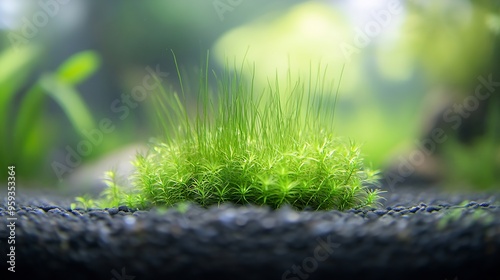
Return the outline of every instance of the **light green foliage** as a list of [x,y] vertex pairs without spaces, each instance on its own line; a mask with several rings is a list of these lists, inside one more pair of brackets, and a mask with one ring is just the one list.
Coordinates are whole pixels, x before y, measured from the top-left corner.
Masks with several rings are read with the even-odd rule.
[[[311,78],[307,83],[293,80],[289,72],[286,86],[270,81],[268,87],[262,91],[254,88],[252,82],[246,83],[238,73],[223,72],[222,78],[213,73],[217,85],[213,92],[209,86],[208,56],[207,64],[200,77],[196,108],[193,114],[185,104],[186,98],[183,80],[178,70],[181,91],[180,95],[175,92],[164,92],[157,99],[159,117],[164,120],[163,125],[167,133],[166,140],[155,143],[147,155],[138,155],[135,161],[136,170],[133,180],[141,196],[153,206],[171,206],[181,202],[195,202],[204,207],[224,203],[266,205],[276,208],[286,204],[298,209],[309,207],[316,209],[344,209],[374,205],[379,197],[379,190],[370,190],[363,184],[376,183],[377,173],[364,166],[359,147],[353,143],[336,137],[333,130],[333,115],[335,102],[328,103],[325,94],[315,94],[328,92],[336,101],[335,88],[322,82],[326,71],[322,72],[318,66],[317,78]],[[116,199],[103,200],[103,205],[116,206]],[[290,92],[288,100],[280,99],[280,91]],[[134,200],[129,206],[140,208]],[[111,192],[116,192],[111,184]]]
[[119,186],[117,182],[116,173],[113,171],[109,171],[105,173],[105,177],[104,181],[107,186],[107,187],[103,192],[102,194],[105,198],[109,202],[114,205],[119,205],[123,202],[119,199],[125,196],[121,193],[123,192]]
[[[71,56],[54,73],[46,73],[30,86],[25,84],[31,71],[36,65],[37,61],[36,57],[41,55],[41,50],[32,48],[22,48],[20,49],[9,49],[0,54],[0,64],[7,65],[0,72],[0,84],[2,91],[0,98],[0,114],[1,130],[0,160],[4,166],[8,164],[14,164],[23,169],[22,176],[27,177],[38,175],[37,171],[39,170],[46,153],[54,139],[50,137],[51,133],[47,128],[48,121],[43,114],[43,106],[47,96],[52,97],[64,111],[72,123],[75,130],[79,133],[94,126],[94,121],[90,112],[76,89],[77,85],[88,78],[96,71],[100,64],[100,58],[92,51],[84,51]],[[19,107],[15,115],[11,113],[14,106],[14,96],[23,85],[28,88],[21,100]],[[35,63],[28,63],[32,58]]]
[[54,99],[61,107],[70,120],[76,131],[80,133],[84,130],[88,130],[94,127],[95,123],[90,112],[85,105],[85,103],[81,98],[75,86],[85,80],[96,71],[99,65],[99,59],[95,53],[91,51],[86,51],[74,55],[60,66],[56,73],[43,75],[40,79],[39,84],[46,94]]
[[134,206],[137,208],[146,208],[149,204],[141,193],[133,192],[133,191],[129,193],[125,191],[125,188],[119,185],[117,175],[115,171],[105,171],[104,182],[107,187],[101,194],[101,199],[94,199],[88,195],[81,196],[75,198],[75,203],[71,203],[71,208],[74,209],[79,205],[85,209],[92,208],[101,208],[117,206],[122,205],[127,205]]
[[89,196],[90,195],[86,195],[84,196],[76,197],[75,199],[76,203],[71,203],[70,207],[71,207],[72,210],[77,208],[78,205],[82,207],[83,209],[87,210],[90,208],[98,207],[96,201]]
[[[101,195],[103,198],[102,202],[97,201],[96,206],[100,206],[111,205],[115,206],[124,205],[133,205],[140,208],[145,208],[148,204],[146,200],[143,195],[137,192],[126,192],[124,187],[121,187],[118,183],[117,174],[113,171],[109,171],[105,173],[105,177],[104,182],[106,183],[107,187],[102,193]],[[101,203],[104,202],[104,204]]]

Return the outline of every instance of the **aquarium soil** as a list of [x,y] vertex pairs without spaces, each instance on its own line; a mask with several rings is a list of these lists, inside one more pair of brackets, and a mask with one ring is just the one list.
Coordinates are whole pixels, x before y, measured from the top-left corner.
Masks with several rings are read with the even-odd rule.
[[[27,276],[36,279],[232,279],[441,279],[500,279],[500,204],[497,193],[465,194],[448,194],[435,191],[406,188],[387,192],[380,207],[365,210],[329,211],[296,211],[286,207],[274,211],[265,207],[223,205],[206,209],[195,206],[134,211],[124,206],[107,209],[70,209],[71,199],[40,192],[17,191],[15,213],[7,212],[7,197],[0,203],[0,256],[3,279],[20,279]],[[15,255],[15,273],[8,271],[8,254]],[[13,238],[15,247],[7,243]]]

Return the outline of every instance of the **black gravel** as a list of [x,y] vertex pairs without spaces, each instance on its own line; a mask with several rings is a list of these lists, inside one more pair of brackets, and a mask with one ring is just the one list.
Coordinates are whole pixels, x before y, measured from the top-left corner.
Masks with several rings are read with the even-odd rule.
[[0,203],[0,254],[2,274],[17,278],[37,276],[33,279],[246,279],[375,279],[500,279],[500,205],[497,194],[453,194],[406,189],[389,191],[381,207],[363,210],[333,211],[295,211],[287,207],[277,210],[261,207],[224,205],[207,209],[191,205],[185,210],[175,208],[135,211],[124,206],[107,209],[69,209],[71,200],[51,195],[17,195],[15,215],[15,274],[7,271],[6,256],[9,252],[7,198]]

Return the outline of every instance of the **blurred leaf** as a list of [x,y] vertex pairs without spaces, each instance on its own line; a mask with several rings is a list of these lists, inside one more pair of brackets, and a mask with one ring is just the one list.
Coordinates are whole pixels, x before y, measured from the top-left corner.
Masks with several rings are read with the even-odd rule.
[[25,48],[10,48],[0,53],[0,82],[0,136],[0,161],[1,165],[12,164],[14,154],[9,139],[12,139],[7,137],[9,129],[8,120],[10,113],[12,107],[10,103],[19,88],[25,83],[28,76],[38,61],[39,49],[34,47]]
[[44,101],[44,95],[42,90],[39,84],[35,84],[29,89],[27,93],[22,100],[19,111],[16,117],[16,121],[14,126],[13,137],[14,140],[12,144],[16,153],[21,153],[16,155],[16,157],[24,158],[25,153],[21,151],[26,147],[28,136],[33,129],[34,122],[41,119],[42,113],[42,105]]
[[61,107],[71,122],[76,131],[82,135],[83,130],[88,130],[94,127],[95,123],[90,112],[85,103],[78,93],[75,88],[61,80],[54,74],[46,74],[41,77],[40,82],[41,87],[45,90],[47,94],[53,98]]
[[68,59],[60,66],[56,72],[60,81],[64,82],[70,85],[76,85],[86,79],[91,75],[99,68],[100,64],[100,57],[93,51],[84,51],[74,55]]
[[2,89],[2,93],[0,96],[0,106],[5,106],[15,92],[25,80],[27,76],[33,69],[36,59],[39,54],[39,50],[33,47],[16,49],[10,48],[0,53],[0,71],[0,84]]
[[56,136],[55,129],[56,128],[50,127],[51,120],[45,119],[40,119],[40,121],[33,122],[29,127],[23,140],[23,146],[20,146],[19,154],[14,155],[20,159],[18,165],[27,173],[21,176],[27,176],[27,174],[38,174],[38,172],[46,166],[42,167],[47,157],[48,147],[50,148]]
[[10,109],[14,107],[12,100],[19,89],[26,81],[30,72],[34,69],[35,63],[40,57],[40,51],[36,48],[8,49],[0,54],[0,62],[3,67],[0,70],[0,87],[2,91],[0,95],[0,132],[2,136],[0,146],[0,160],[2,165],[15,164],[24,171],[23,176],[27,177],[40,171],[40,166],[46,155],[54,134],[47,131],[47,119],[43,112],[43,103],[47,95],[53,98],[61,107],[77,132],[83,137],[83,130],[94,128],[94,121],[86,105],[74,87],[86,79],[97,70],[100,64],[100,59],[93,51],[84,51],[74,55],[61,64],[55,73],[47,74],[39,78],[37,83],[31,86],[23,96],[17,113],[12,120],[8,120],[11,116]]

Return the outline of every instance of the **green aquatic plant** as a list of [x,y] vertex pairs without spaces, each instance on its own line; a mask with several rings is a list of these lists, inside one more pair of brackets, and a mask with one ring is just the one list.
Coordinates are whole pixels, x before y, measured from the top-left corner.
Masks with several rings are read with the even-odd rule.
[[77,208],[77,206],[81,206],[83,209],[88,210],[89,208],[93,208],[97,206],[97,204],[95,200],[88,195],[83,195],[85,196],[80,196],[75,198],[75,202],[73,203],[71,203],[70,208],[73,210]]
[[[148,206],[172,206],[184,202],[194,202],[204,207],[225,203],[263,205],[277,208],[286,204],[298,209],[345,209],[376,205],[380,193],[379,189],[369,189],[368,184],[375,186],[378,178],[378,173],[364,166],[360,148],[351,141],[343,140],[334,134],[334,110],[338,88],[325,83],[326,68],[318,67],[304,83],[300,79],[294,80],[289,71],[287,85],[279,85],[277,76],[265,89],[254,89],[253,82],[242,79],[241,72],[223,72],[221,76],[209,71],[207,58],[206,66],[201,71],[194,109],[187,104],[186,84],[178,69],[179,92],[162,90],[156,98],[158,116],[166,133],[165,138],[155,142],[146,155],[139,154],[134,162],[136,170],[131,179],[135,187],[127,193],[114,190],[114,185],[105,195],[100,205],[104,207],[116,206],[117,202],[139,208],[147,202]],[[211,76],[215,80],[215,87],[209,86]],[[174,55],[175,66],[179,68]],[[289,97],[283,100],[283,93]]]
[[[96,72],[100,65],[100,58],[94,51],[84,51],[74,54],[66,60],[53,72],[45,73],[35,80],[32,84],[28,83],[31,73],[36,68],[43,53],[39,48],[31,47],[16,49],[7,49],[0,53],[0,64],[5,66],[0,71],[0,86],[2,90],[0,97],[0,131],[2,136],[0,140],[0,161],[3,167],[12,163],[22,170],[21,179],[40,176],[41,165],[51,147],[53,139],[47,129],[49,121],[43,113],[44,104],[48,96],[52,98],[63,110],[76,132],[80,133],[84,130],[94,127],[94,121],[91,114],[76,88],[80,84]],[[6,180],[6,174],[1,174],[0,179]],[[25,92],[20,90],[26,86]]]

